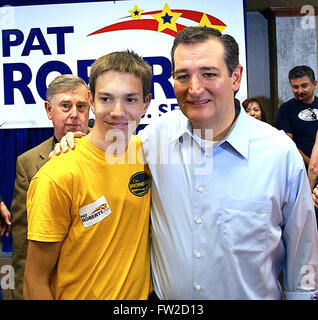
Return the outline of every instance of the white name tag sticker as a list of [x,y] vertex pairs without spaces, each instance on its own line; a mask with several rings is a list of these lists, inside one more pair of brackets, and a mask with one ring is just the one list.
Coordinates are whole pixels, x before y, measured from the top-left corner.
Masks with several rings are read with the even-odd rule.
[[80,208],[79,210],[79,214],[81,218],[83,224],[85,228],[95,224],[101,221],[105,218],[112,213],[110,208],[104,195],[94,202]]

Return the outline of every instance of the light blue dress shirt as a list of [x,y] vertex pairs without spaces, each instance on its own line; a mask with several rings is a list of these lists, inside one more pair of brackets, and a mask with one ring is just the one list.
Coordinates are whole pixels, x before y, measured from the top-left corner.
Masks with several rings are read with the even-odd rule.
[[155,291],[160,299],[280,299],[282,293],[278,278],[280,271],[284,271],[285,294],[287,299],[313,299],[317,298],[318,278],[318,246],[317,227],[309,184],[302,158],[292,140],[284,133],[267,124],[248,116],[241,107],[238,117],[225,139],[215,144],[206,145],[192,132],[189,120],[178,110],[170,112],[140,132],[146,158],[152,174],[152,193],[151,226],[152,232],[151,259],[154,285]]

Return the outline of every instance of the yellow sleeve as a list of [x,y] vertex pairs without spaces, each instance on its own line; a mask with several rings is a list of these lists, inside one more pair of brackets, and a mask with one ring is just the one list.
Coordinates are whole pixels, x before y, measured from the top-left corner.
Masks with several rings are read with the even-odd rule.
[[27,195],[27,206],[28,228],[28,239],[31,240],[47,242],[58,242],[63,241],[68,232],[69,226],[71,222],[71,199],[68,192],[66,190],[62,190],[45,172],[41,174],[37,174],[32,180]]

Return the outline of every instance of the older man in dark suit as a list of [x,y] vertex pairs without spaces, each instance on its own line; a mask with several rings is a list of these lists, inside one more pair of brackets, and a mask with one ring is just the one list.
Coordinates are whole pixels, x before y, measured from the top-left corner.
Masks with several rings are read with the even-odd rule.
[[17,158],[15,187],[11,209],[12,219],[13,251],[12,249],[13,264],[15,272],[15,282],[14,299],[23,299],[23,279],[25,263],[27,252],[27,217],[26,202],[27,192],[31,180],[37,172],[48,160],[49,154],[54,148],[55,143],[59,141],[68,132],[82,131],[87,133],[88,129],[89,106],[88,97],[88,88],[84,80],[76,76],[70,75],[61,75],[54,79],[48,88],[46,97],[45,106],[48,118],[53,121],[54,131],[54,135],[50,138],[34,148],[24,153]]

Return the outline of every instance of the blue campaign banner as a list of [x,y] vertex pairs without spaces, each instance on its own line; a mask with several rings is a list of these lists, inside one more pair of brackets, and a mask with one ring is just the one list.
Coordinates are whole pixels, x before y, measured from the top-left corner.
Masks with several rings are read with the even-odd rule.
[[[171,74],[170,50],[176,33],[186,27],[199,25],[217,28],[222,32],[232,35],[240,45],[240,62],[246,70],[244,19],[244,1],[226,0],[219,2],[203,0],[192,1],[188,0],[155,1],[138,0],[134,1],[75,1],[10,1],[10,5],[0,6],[1,38],[1,68],[3,76],[0,80],[0,129],[17,128],[29,128],[52,127],[51,121],[47,119],[44,104],[47,85],[59,74],[73,73],[78,75],[88,82],[90,66],[99,57],[112,51],[130,49],[143,56],[153,69],[152,100],[150,108],[140,124],[146,124],[162,114],[178,107],[173,90],[173,80]],[[246,73],[244,73],[241,88],[237,95],[237,99],[244,99],[246,95]]]

